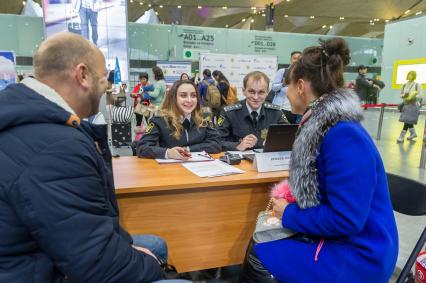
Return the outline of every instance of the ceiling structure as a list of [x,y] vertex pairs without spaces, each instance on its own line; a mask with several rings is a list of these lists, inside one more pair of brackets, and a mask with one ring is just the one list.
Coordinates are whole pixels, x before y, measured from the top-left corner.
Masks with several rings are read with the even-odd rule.
[[[122,0],[128,3],[128,22],[133,22],[140,18],[147,10],[154,9],[157,13],[160,22],[166,24],[174,24],[199,26],[242,29],[265,30],[266,19],[265,7],[272,3],[274,8],[274,31],[299,33],[370,37],[383,37],[385,21],[393,21],[406,18],[426,15],[426,0],[277,0],[273,1],[269,0],[169,0]],[[2,0],[0,4],[0,13],[20,14],[26,1],[14,0]],[[34,1],[40,3],[40,0]]]

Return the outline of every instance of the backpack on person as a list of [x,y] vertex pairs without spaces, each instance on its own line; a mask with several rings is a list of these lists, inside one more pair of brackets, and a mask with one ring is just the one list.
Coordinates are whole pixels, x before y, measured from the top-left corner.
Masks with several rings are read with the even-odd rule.
[[237,88],[234,86],[229,85],[226,101],[226,105],[232,105],[238,102],[239,101],[238,99],[237,92]]
[[206,106],[210,107],[212,109],[219,109],[221,106],[221,95],[218,89],[214,83],[214,82],[211,83],[207,81],[205,81],[206,86],[207,84],[206,101]]

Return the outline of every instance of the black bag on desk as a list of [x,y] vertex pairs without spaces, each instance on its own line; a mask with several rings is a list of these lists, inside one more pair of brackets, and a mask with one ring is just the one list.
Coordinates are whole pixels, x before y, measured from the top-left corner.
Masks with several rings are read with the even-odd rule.
[[127,123],[112,123],[111,125],[112,145],[116,147],[124,146],[128,146],[132,143],[131,134],[131,123],[129,122]]

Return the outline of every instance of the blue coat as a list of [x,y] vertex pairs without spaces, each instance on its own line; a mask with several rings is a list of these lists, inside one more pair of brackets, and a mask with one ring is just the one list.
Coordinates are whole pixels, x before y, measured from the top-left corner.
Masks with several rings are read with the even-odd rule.
[[[107,146],[105,125],[95,128],[84,122],[75,129],[65,124],[71,114],[22,84],[14,84],[0,92],[0,173],[0,282],[22,283],[77,282],[151,282],[162,278],[162,270],[152,257],[137,251],[131,247],[132,240],[128,233],[120,227],[118,209],[114,189],[110,154]],[[99,145],[99,152],[95,146],[95,140]]]
[[319,188],[321,196],[320,205],[302,210],[295,204],[287,205],[283,215],[283,226],[299,232],[324,238],[324,244],[320,250],[316,261],[314,260],[319,242],[309,243],[288,239],[260,244],[255,247],[255,251],[263,264],[279,281],[287,283],[304,282],[331,283],[336,282],[355,283],[386,283],[393,272],[398,254],[398,239],[395,221],[391,206],[385,170],[380,156],[370,136],[358,122],[339,122],[328,131],[319,147],[319,154],[316,160]]

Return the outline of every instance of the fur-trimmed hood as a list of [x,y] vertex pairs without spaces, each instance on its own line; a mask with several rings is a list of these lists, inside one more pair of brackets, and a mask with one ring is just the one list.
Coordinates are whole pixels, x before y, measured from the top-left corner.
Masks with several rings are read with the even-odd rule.
[[308,208],[318,205],[320,195],[318,185],[318,180],[316,164],[316,160],[319,153],[319,148],[322,141],[328,130],[334,126],[338,121],[361,121],[363,118],[362,109],[357,95],[351,89],[340,89],[331,93],[322,95],[318,100],[313,103],[310,109],[304,116],[302,120],[302,125],[296,138],[294,143],[291,157],[290,172],[289,180],[293,196],[295,197],[300,208]]

